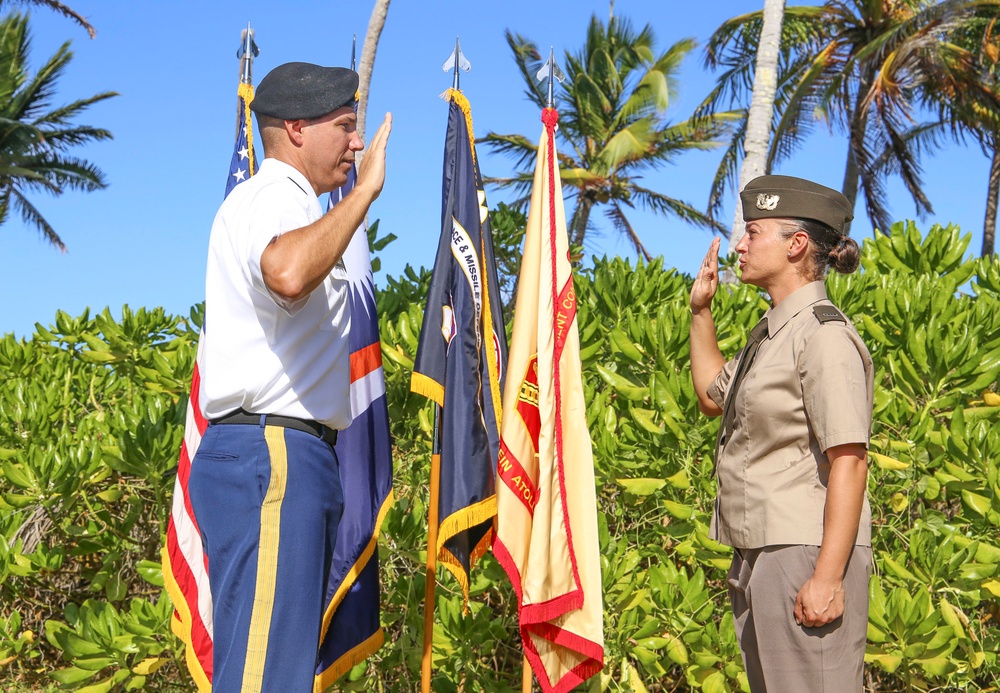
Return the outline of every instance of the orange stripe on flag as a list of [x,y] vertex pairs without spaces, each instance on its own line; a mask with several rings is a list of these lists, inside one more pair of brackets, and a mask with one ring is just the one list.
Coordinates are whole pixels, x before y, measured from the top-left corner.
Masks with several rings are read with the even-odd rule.
[[376,342],[355,352],[351,353],[350,358],[350,375],[352,383],[364,377],[382,366],[382,359],[380,343]]

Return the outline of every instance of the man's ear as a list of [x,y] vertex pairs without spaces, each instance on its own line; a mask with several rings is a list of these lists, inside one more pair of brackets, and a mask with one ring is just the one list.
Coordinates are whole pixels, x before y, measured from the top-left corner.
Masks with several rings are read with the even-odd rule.
[[305,121],[300,119],[301,120],[287,120],[283,121],[285,130],[290,142],[291,142],[296,146],[301,146],[303,142],[302,128],[306,125]]

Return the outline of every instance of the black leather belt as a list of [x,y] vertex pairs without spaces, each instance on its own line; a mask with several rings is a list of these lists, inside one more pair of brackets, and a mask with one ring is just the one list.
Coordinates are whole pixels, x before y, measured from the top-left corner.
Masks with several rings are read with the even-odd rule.
[[[336,445],[338,435],[338,431],[315,421],[271,414],[264,414],[265,420],[265,425],[272,425],[297,430],[308,433],[323,440],[331,445]],[[209,422],[214,424],[260,425],[261,414],[254,414],[240,409]]]

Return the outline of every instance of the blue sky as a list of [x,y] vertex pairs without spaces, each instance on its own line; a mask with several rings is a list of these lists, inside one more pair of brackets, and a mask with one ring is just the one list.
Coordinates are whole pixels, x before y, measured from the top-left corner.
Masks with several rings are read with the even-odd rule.
[[[36,321],[49,326],[60,309],[77,316],[89,307],[92,315],[108,306],[116,317],[125,303],[133,308],[163,306],[168,312],[185,315],[204,295],[205,254],[211,222],[222,199],[234,137],[239,35],[249,20],[262,51],[254,66],[255,84],[275,65],[293,60],[342,65],[349,63],[352,34],[358,34],[359,55],[371,10],[370,4],[307,0],[298,3],[170,0],[68,0],[98,31],[94,41],[73,23],[39,7],[32,11],[32,58],[36,66],[70,39],[75,56],[53,101],[58,104],[110,90],[121,94],[88,110],[78,122],[111,130],[115,138],[74,151],[104,169],[110,186],[104,191],[32,198],[69,247],[62,255],[16,217],[0,227],[7,299],[0,310],[0,332],[29,337]],[[507,27],[555,50],[557,57],[581,47],[590,16],[608,17],[609,2],[595,0],[395,1],[390,7],[376,60],[369,102],[369,131],[388,110],[394,115],[386,184],[370,215],[399,238],[382,253],[383,268],[375,282],[401,273],[406,264],[431,266],[439,232],[441,175],[447,108],[439,96],[452,83],[441,67],[459,37],[473,70],[462,75],[462,88],[472,105],[475,132],[523,133],[535,140],[542,130],[538,110],[524,98],[522,82],[502,35]],[[953,222],[972,234],[971,253],[977,253],[981,244],[989,161],[977,147],[954,145],[925,163],[925,184],[937,214],[917,225]],[[687,36],[703,43],[724,20],[762,5],[751,0],[711,0],[699,3],[617,0],[613,10],[636,25],[653,24],[660,50]],[[709,244],[710,234],[679,221],[636,211],[630,218],[649,249],[683,272],[693,273]],[[719,152],[685,154],[675,164],[650,173],[643,184],[704,207]],[[846,151],[843,138],[820,127],[799,153],[775,173],[804,176],[835,188],[842,182]],[[700,47],[686,62],[680,78],[680,92],[667,114],[671,120],[685,120],[716,79],[703,65]],[[632,254],[609,227],[602,227],[587,243],[587,252],[599,255]],[[900,184],[889,187],[895,219],[914,218],[914,206]],[[511,162],[479,150],[484,175],[508,175]],[[859,201],[853,234],[858,240],[873,233]],[[487,191],[490,206],[508,198],[496,190]],[[731,220],[731,201],[724,217]]]

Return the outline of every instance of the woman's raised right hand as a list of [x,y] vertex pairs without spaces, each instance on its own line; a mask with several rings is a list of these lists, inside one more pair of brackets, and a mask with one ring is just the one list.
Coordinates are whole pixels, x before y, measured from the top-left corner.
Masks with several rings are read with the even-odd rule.
[[719,266],[718,255],[720,244],[720,238],[715,236],[695,278],[690,297],[690,306],[693,313],[697,314],[702,310],[710,307],[718,288],[719,278]]

